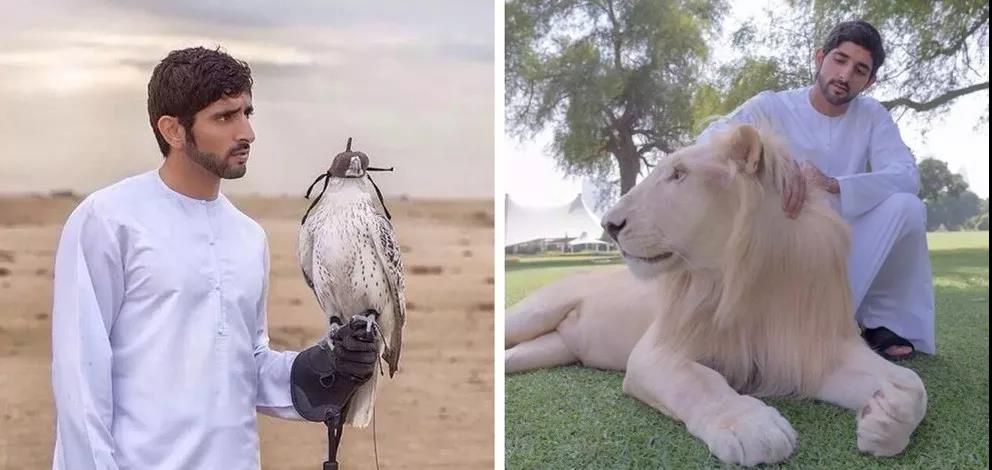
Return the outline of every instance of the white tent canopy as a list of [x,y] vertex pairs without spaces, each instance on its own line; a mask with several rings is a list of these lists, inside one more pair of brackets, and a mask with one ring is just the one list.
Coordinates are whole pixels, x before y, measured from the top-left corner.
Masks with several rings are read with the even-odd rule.
[[562,238],[582,239],[584,243],[593,243],[601,237],[603,231],[598,220],[582,201],[580,193],[569,203],[557,207],[543,208],[525,207],[514,202],[506,194],[505,217],[505,247],[539,239]]

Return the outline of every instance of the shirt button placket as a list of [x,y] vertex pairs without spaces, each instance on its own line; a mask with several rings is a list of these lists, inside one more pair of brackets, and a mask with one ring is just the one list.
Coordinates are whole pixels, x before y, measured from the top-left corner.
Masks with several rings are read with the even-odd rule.
[[205,203],[208,231],[208,243],[211,263],[213,288],[217,299],[218,319],[217,333],[220,337],[226,334],[226,314],[224,304],[223,293],[221,287],[221,273],[219,267],[219,260],[217,244],[217,227],[215,227],[216,217],[214,213],[215,208]]

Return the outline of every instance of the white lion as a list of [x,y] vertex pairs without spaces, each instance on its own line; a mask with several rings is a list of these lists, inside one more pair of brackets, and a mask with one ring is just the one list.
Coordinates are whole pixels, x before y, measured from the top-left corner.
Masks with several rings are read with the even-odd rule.
[[618,202],[604,218],[604,225],[617,239],[629,269],[575,275],[542,288],[507,311],[505,365],[507,373],[579,362],[590,367],[625,370],[624,391],[686,425],[688,431],[706,443],[713,455],[726,463],[749,465],[778,462],[790,457],[796,446],[796,433],[779,412],[753,396],[792,395],[816,398],[857,411],[857,445],[860,450],[880,457],[900,454],[925,414],[927,399],[923,383],[915,372],[889,362],[871,350],[860,338],[852,309],[844,265],[849,243],[846,225],[829,205],[826,193],[812,188],[798,219],[787,219],[780,202],[791,160],[773,137],[745,125],[665,157],[649,175]]

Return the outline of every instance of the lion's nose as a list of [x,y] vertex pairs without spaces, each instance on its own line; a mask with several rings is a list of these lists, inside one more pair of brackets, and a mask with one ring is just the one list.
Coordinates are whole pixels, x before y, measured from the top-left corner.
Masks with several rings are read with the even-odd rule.
[[604,220],[603,225],[604,229],[613,240],[618,242],[618,235],[620,231],[624,228],[626,224],[626,220],[622,220],[619,224],[613,223],[612,221]]

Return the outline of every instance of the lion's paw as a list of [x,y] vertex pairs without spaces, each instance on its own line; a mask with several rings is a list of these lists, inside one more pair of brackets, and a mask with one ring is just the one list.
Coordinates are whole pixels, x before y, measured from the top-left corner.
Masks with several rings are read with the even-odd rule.
[[699,433],[694,433],[706,443],[711,453],[723,462],[748,466],[779,462],[789,457],[796,447],[796,434],[788,421],[775,409],[752,397],[744,396],[729,409],[723,410],[701,424]]
[[927,398],[923,383],[915,373],[907,369],[908,373],[894,379],[884,382],[882,386],[859,412],[857,418],[857,442],[859,450],[877,456],[893,456],[903,451],[908,444],[911,435],[926,414]]

